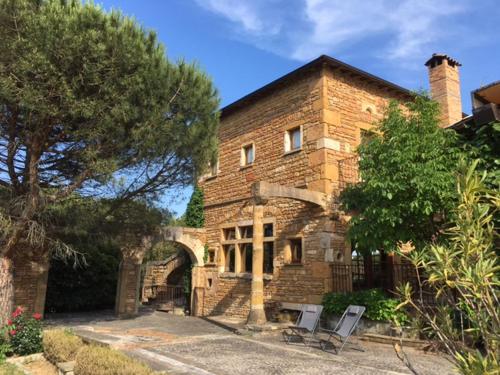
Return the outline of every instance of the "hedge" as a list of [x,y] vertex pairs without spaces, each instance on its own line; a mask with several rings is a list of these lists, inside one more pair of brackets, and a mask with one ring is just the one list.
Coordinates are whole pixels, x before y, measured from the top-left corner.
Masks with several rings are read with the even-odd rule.
[[359,305],[367,307],[363,317],[376,321],[395,321],[401,324],[406,324],[409,320],[407,313],[402,310],[395,310],[400,302],[397,298],[388,298],[380,289],[370,289],[361,291],[346,293],[326,293],[323,298],[324,311],[329,314],[341,315],[349,305]]

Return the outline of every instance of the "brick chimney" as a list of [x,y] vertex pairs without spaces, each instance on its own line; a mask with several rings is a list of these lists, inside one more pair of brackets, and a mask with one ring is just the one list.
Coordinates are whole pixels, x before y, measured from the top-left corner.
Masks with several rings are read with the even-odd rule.
[[446,127],[455,123],[462,119],[462,109],[460,87],[459,69],[460,63],[452,58],[444,54],[439,54],[435,53],[425,64],[428,68],[429,80],[430,83],[431,97],[440,104],[441,111],[440,118],[440,127]]

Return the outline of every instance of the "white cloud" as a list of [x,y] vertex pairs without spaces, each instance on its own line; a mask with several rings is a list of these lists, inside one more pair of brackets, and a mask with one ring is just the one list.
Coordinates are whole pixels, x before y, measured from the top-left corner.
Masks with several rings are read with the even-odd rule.
[[450,17],[464,12],[467,8],[470,0],[398,0],[301,0],[298,4],[289,0],[195,0],[204,8],[231,21],[236,28],[239,37],[261,48],[285,55],[298,60],[308,60],[324,53],[335,53],[348,49],[350,45],[367,40],[377,40],[378,45],[369,48],[377,51],[378,56],[388,59],[421,59],[429,46],[436,45],[437,41],[452,34],[455,25],[450,21]]
[[243,29],[243,31],[251,35],[270,34],[277,34],[280,30],[280,24],[278,23],[271,25],[269,18],[264,17],[265,11],[265,2],[255,0],[251,1],[241,0],[243,1],[233,0],[196,0],[197,3],[204,8],[214,13],[224,17]]

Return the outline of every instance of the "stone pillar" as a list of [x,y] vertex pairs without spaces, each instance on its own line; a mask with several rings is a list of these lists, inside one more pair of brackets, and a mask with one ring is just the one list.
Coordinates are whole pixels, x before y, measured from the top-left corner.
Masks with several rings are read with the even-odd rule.
[[253,209],[253,246],[252,269],[251,298],[251,305],[247,323],[250,324],[262,324],[266,323],[266,318],[264,308],[263,288],[264,290],[263,277],[263,219],[264,207],[261,202],[255,202]]
[[198,266],[194,266],[192,269],[192,288],[190,306],[191,316],[204,316],[204,297],[206,285],[205,271],[204,267]]
[[14,307],[19,306],[23,306],[27,312],[44,314],[48,276],[49,264],[49,253],[45,250],[33,248],[26,246],[17,252],[13,260],[14,270],[13,274],[14,278]]
[[138,310],[139,296],[141,263],[134,259],[123,258],[120,263],[115,307],[115,312],[117,316],[121,318],[132,317],[138,314]]

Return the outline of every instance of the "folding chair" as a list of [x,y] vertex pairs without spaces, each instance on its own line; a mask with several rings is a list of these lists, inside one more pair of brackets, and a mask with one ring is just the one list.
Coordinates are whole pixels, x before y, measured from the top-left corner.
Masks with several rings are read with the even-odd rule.
[[[344,346],[347,342],[349,338],[357,326],[366,308],[363,306],[349,305],[343,314],[341,318],[337,324],[334,330],[321,329],[321,330],[330,334],[327,340],[320,340],[320,344],[323,351],[329,343],[332,344],[337,354],[341,352]],[[340,348],[338,351],[334,343],[330,340],[333,338],[338,339],[341,344]],[[358,350],[364,351],[360,346]]]
[[298,318],[296,324],[287,328],[292,332],[283,331],[283,335],[285,340],[288,345],[293,337],[298,337],[306,346],[308,345],[306,339],[308,335],[312,339],[314,339],[315,335],[319,322],[320,317],[324,306],[319,305],[305,304],[302,308]]

